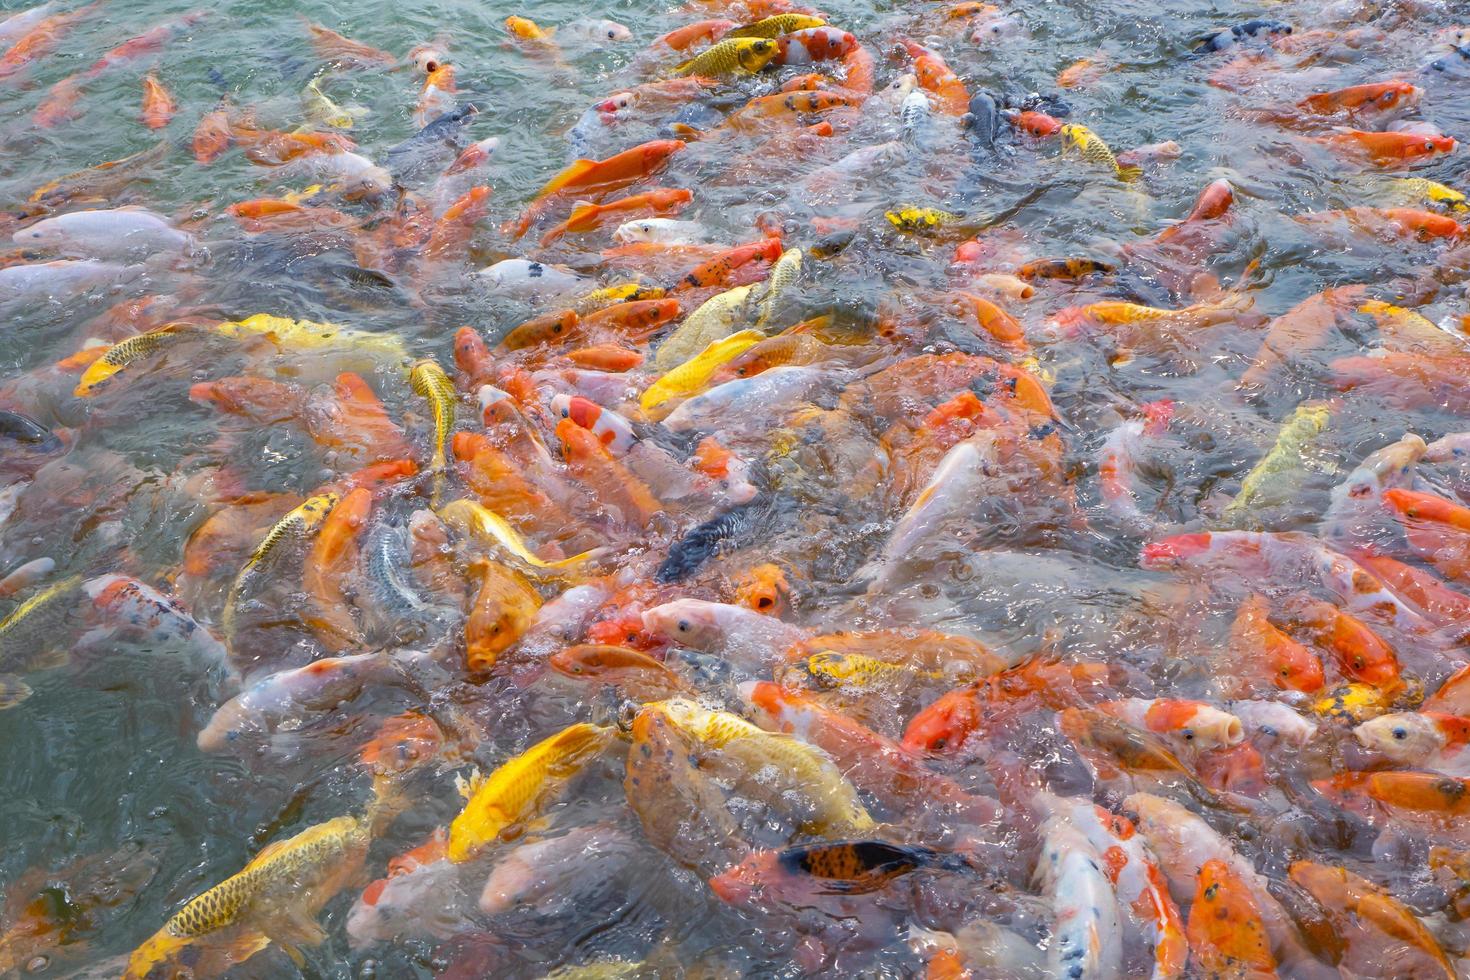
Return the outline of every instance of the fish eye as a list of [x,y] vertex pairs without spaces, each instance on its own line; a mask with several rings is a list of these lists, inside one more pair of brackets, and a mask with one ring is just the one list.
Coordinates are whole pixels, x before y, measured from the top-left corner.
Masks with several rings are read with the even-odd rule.
[[1181,730],[1181,736],[1187,741],[1194,741],[1195,735],[1194,730],[1186,728],[1186,729]]
[[608,30],[605,35],[610,39],[615,39],[616,35],[614,31]]
[[681,620],[676,624],[676,629],[680,632],[688,632],[691,628],[691,624],[686,620]]
[[1408,734],[1407,730],[1402,726],[1396,726],[1391,731],[1392,737],[1397,740],[1403,740],[1407,738]]
[[1434,150],[1434,143],[1430,141],[1426,141],[1423,147],[1427,150]]

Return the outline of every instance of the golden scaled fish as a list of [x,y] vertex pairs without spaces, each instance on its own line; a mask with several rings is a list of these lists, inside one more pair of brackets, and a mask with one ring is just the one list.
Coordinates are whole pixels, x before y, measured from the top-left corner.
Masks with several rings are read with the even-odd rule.
[[745,321],[749,315],[747,305],[754,287],[748,284],[727,290],[712,297],[688,315],[676,329],[660,343],[654,354],[653,363],[657,370],[666,372],[695,356],[712,343],[731,334],[737,324]]
[[1313,711],[1320,717],[1350,725],[1357,725],[1390,712],[1395,707],[1395,699],[1376,686],[1364,683],[1355,682],[1346,684],[1331,691],[1312,705]]
[[25,600],[0,622],[0,711],[24,702],[33,692],[16,672],[39,670],[66,662],[69,638],[59,629],[67,617],[74,614],[83,577],[72,575],[50,585]]
[[412,365],[409,378],[410,386],[414,392],[427,400],[434,422],[435,435],[434,450],[430,467],[434,481],[431,501],[436,506],[442,494],[446,460],[446,446],[455,422],[457,397],[452,383],[442,368],[433,359],[423,359]]
[[284,542],[304,540],[310,533],[317,529],[340,500],[340,495],[333,491],[311,496],[278,520],[252,552],[236,576],[228,593],[222,616],[222,624],[227,640],[234,637],[234,625],[238,604],[258,568],[278,552]]
[[1310,471],[1321,467],[1312,462],[1313,446],[1331,421],[1331,408],[1324,402],[1310,402],[1299,405],[1282,427],[1273,446],[1242,480],[1240,491],[1223,513],[1228,526],[1244,529],[1257,526],[1250,516],[1257,509],[1292,500]]
[[[800,799],[807,811],[803,829],[823,835],[855,835],[869,832],[876,826],[851,784],[825,752],[793,736],[768,732],[731,713],[706,709],[689,699],[677,698],[644,707],[661,713],[673,726],[703,749],[721,755],[747,780],[759,773],[760,788],[787,802]],[[774,783],[764,778],[773,774]],[[718,768],[712,759],[709,765]]]
[[1083,158],[1089,162],[1109,167],[1120,180],[1131,180],[1140,176],[1142,172],[1141,168],[1134,166],[1125,167],[1120,165],[1112,151],[1104,141],[1088,128],[1079,124],[1066,124],[1061,127],[1064,154],[1071,150],[1077,150]]
[[718,77],[735,74],[755,74],[771,62],[779,48],[773,39],[743,37],[720,41],[696,57],[674,67],[674,74],[707,77]]
[[257,314],[240,320],[222,322],[214,328],[223,336],[239,339],[254,337],[265,338],[282,347],[308,350],[337,347],[347,347],[406,362],[407,355],[400,339],[392,334],[379,334],[345,328],[336,325],[280,317],[267,314]]
[[922,670],[905,663],[890,663],[864,654],[821,651],[790,664],[786,669],[786,679],[800,679],[805,686],[828,690],[837,689],[859,690],[899,683],[906,684],[916,679],[941,680],[946,678],[942,672]]
[[320,89],[320,79],[314,78],[306,86],[301,95],[301,101],[304,114],[309,122],[341,129],[352,128],[356,119],[366,115],[368,110],[361,107],[344,107],[336,103]]
[[1386,346],[1395,350],[1433,355],[1462,356],[1470,352],[1470,338],[1441,328],[1431,320],[1416,311],[1377,300],[1371,300],[1360,305],[1357,311],[1372,318],[1377,324]]
[[1395,178],[1390,181],[1391,192],[1399,199],[1415,203],[1437,206],[1445,210],[1457,213],[1470,212],[1470,201],[1465,194],[1444,184],[1421,177],[1412,178]]
[[460,786],[467,799],[466,805],[450,826],[446,853],[450,861],[458,863],[468,861],[505,832],[533,816],[548,797],[564,788],[568,782],[611,743],[616,733],[614,728],[578,723],[566,728],[507,761],[487,777],[477,777]]
[[321,909],[361,871],[375,830],[380,829],[384,810],[372,809],[362,817],[347,815],[317,824],[286,840],[269,845],[236,874],[189,901],[152,936],[132,953],[124,980],[145,980],[159,967],[172,963],[185,948],[198,945],[215,958],[201,975],[215,975],[252,956],[274,941],[299,963],[304,962],[296,947],[318,945],[326,936],[316,919]]
[[928,207],[903,207],[885,212],[885,218],[900,232],[915,234],[926,234],[963,221],[965,216],[961,214]]
[[585,316],[619,303],[658,299],[663,298],[666,292],[662,287],[649,286],[636,282],[627,282],[599,288],[576,300],[571,307],[578,316]]
[[800,14],[789,13],[771,16],[733,29],[723,35],[722,40],[745,38],[759,38],[772,39],[800,30],[824,26],[826,22],[822,18]]
[[792,248],[784,251],[771,269],[755,326],[756,330],[764,330],[781,301],[794,285],[801,274],[803,255],[801,248]]
[[28,197],[28,204],[39,208],[54,209],[73,201],[111,199],[135,181],[155,171],[173,148],[172,140],[164,139],[153,147],[120,159],[106,162],[62,176],[39,187]]
[[692,395],[702,389],[719,368],[764,339],[766,334],[758,330],[744,330],[711,343],[699,354],[665,373],[640,395],[640,406],[646,412],[675,397]]
[[480,540],[493,542],[534,568],[550,570],[572,568],[595,558],[602,553],[602,549],[592,549],[577,555],[553,561],[543,560],[530,550],[515,529],[504,517],[472,500],[460,499],[446,505],[437,511],[439,517],[448,525],[458,527]]
[[176,322],[136,335],[110,347],[102,356],[88,365],[74,390],[74,397],[91,397],[114,376],[136,362],[166,349],[181,339],[201,331],[192,324]]

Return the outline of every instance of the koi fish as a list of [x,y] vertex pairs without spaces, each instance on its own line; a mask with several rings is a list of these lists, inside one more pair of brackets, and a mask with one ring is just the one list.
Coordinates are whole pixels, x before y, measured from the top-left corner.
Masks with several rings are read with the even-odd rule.
[[466,798],[465,806],[450,824],[446,855],[451,862],[463,864],[512,828],[533,816],[554,796],[564,791],[568,783],[612,743],[614,729],[580,723],[562,730],[513,757],[487,776],[477,776],[460,786]]

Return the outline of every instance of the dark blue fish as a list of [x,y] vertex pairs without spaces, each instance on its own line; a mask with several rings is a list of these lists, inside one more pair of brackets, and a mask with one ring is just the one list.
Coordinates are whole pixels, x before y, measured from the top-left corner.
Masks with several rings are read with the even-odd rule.
[[480,110],[472,103],[464,103],[434,119],[412,136],[388,149],[385,155],[389,169],[398,183],[405,184],[428,172],[439,173],[467,146],[466,128],[468,123]]
[[20,413],[0,409],[0,437],[40,451],[47,452],[60,448],[62,444],[60,439],[50,430],[35,419]]
[[982,91],[974,95],[970,101],[968,111],[964,118],[964,123],[976,145],[993,155],[996,151],[995,138],[999,128],[1000,115],[996,100],[989,94]]
[[1432,61],[1421,70],[1426,73],[1437,73],[1454,79],[1470,79],[1470,45],[1452,47],[1449,53]]
[[759,517],[766,511],[758,499],[727,511],[694,527],[671,546],[668,555],[656,570],[655,580],[660,583],[679,582],[696,571],[726,542],[736,542],[756,529]]

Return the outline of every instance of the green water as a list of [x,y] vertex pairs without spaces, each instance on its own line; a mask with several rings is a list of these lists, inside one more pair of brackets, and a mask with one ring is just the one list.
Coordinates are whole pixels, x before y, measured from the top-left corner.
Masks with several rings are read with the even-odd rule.
[[[202,268],[156,271],[128,290],[12,312],[0,331],[2,404],[72,433],[76,474],[59,481],[48,506],[31,501],[0,537],[1,567],[49,555],[64,573],[127,570],[163,585],[206,508],[185,486],[217,432],[217,416],[187,400],[187,383],[235,372],[240,359],[165,365],[150,381],[84,405],[44,370],[89,339],[88,320],[124,295],[164,292],[236,317],[265,311],[399,334],[411,354],[450,363],[453,329],[469,322],[494,338],[526,317],[526,307],[490,295],[454,267],[440,274],[417,303],[399,286],[362,285],[339,274],[348,253],[331,240],[290,251],[248,240],[222,211],[230,203],[298,187],[232,153],[208,168],[196,164],[187,146],[197,120],[225,97],[273,129],[299,125],[299,92],[321,67],[302,26],[303,17],[402,56],[416,43],[440,43],[456,66],[461,99],[479,107],[469,135],[499,137],[491,212],[473,246],[476,265],[523,253],[493,231],[571,157],[564,134],[591,103],[647,76],[630,65],[656,35],[702,15],[651,2],[616,2],[592,11],[576,3],[365,2],[341,3],[232,2],[208,8],[208,18],[154,55],[110,70],[86,87],[78,119],[49,132],[32,126],[31,114],[49,87],[129,36],[192,8],[165,0],[112,0],[27,71],[0,85],[0,202],[19,202],[45,180],[171,140],[176,149],[124,198],[190,224],[211,255]],[[1066,99],[1116,149],[1172,138],[1183,146],[1182,158],[1150,173],[1146,194],[1115,182],[1077,181],[1048,150],[1023,149],[999,164],[973,161],[963,144],[919,153],[884,179],[854,181],[797,204],[788,195],[813,162],[753,156],[751,144],[694,145],[670,171],[667,185],[695,187],[699,217],[720,240],[747,241],[760,211],[869,213],[910,201],[992,213],[1043,189],[1013,223],[1017,235],[1052,255],[1091,254],[1183,215],[1204,182],[1229,177],[1244,218],[1212,268],[1230,279],[1261,257],[1262,311],[1276,315],[1327,284],[1386,280],[1421,268],[1412,248],[1325,248],[1282,214],[1359,204],[1359,189],[1314,146],[1293,154],[1289,135],[1226,113],[1240,99],[1205,83],[1209,69],[1188,58],[1189,37],[1259,15],[1309,22],[1317,3],[1038,1],[1011,10],[1024,29],[979,46],[957,32],[934,41],[972,90],[1051,90],[1058,70],[1099,52],[1119,68]],[[115,961],[158,928],[184,901],[236,871],[267,843],[362,805],[368,786],[351,755],[371,730],[364,719],[346,722],[348,738],[289,760],[200,754],[193,739],[213,708],[207,681],[182,653],[115,642],[79,651],[70,665],[28,677],[35,695],[0,718],[0,883],[36,868],[62,870],[80,857],[135,848],[156,864],[75,946],[50,951],[44,977]],[[768,960],[765,940],[682,871],[657,886],[664,894],[596,906],[580,921],[521,936],[522,961],[486,975],[528,975],[591,951],[639,956],[660,936],[671,936],[697,956],[715,950],[750,976],[797,972],[784,954]],[[1231,340],[1190,378],[1139,368],[1109,376],[1099,361],[1063,362],[1056,399],[1082,423],[1111,399],[1188,398],[1236,374],[1258,339]],[[869,312],[888,284],[926,288],[943,280],[944,251],[867,246],[858,259],[813,286],[806,305]],[[418,77],[409,71],[337,71],[323,85],[336,101],[368,110],[350,134],[370,158],[413,134]],[[306,977],[433,975],[436,943],[421,940],[350,951],[342,929],[355,886],[324,912],[328,942],[307,952]],[[1188,514],[1215,485],[1250,462],[1279,419],[1307,390],[1286,390],[1219,444],[1177,461],[1184,475],[1172,508]],[[1428,3],[1420,21],[1390,20],[1388,40],[1323,66],[1326,88],[1418,68],[1439,30],[1470,10]],[[232,424],[239,437],[232,460],[255,488],[306,493],[325,476],[300,436]],[[513,13],[552,25],[589,14],[630,25],[635,41],[554,61],[510,44],[500,22]],[[877,56],[880,88],[897,73],[884,59],[916,7],[835,0],[823,5],[830,21],[855,33]],[[1070,615],[1107,643],[1114,585],[1136,582],[1132,545],[1101,540],[1092,556],[1098,585]],[[442,776],[429,796],[369,856],[370,875],[455,813],[459,801]],[[1405,424],[1378,404],[1353,403],[1332,437],[1345,460],[1397,437]],[[535,708],[507,694],[494,702],[484,763],[546,728]],[[1421,79],[1435,124],[1448,134],[1470,138],[1470,82]],[[181,107],[161,135],[138,123],[139,77],[152,64]],[[382,366],[368,376],[394,416],[424,416],[395,368]],[[659,119],[638,119],[594,144],[599,156],[657,136]],[[274,950],[235,970],[240,977],[294,976],[291,962]],[[1018,637],[1038,628],[1028,612],[1009,608],[983,625]],[[873,108],[852,145],[895,138],[895,121]],[[587,809],[612,806],[621,791],[613,774],[581,790]],[[1415,172],[1452,183],[1464,175],[1463,152]],[[935,613],[936,623],[979,624],[980,613]],[[1027,598],[1060,607],[1077,592]],[[893,959],[886,975],[902,976],[916,961]],[[1430,426],[1449,432],[1454,420],[1431,416]],[[596,262],[567,250],[561,261]],[[1255,95],[1270,102],[1270,78]]]

